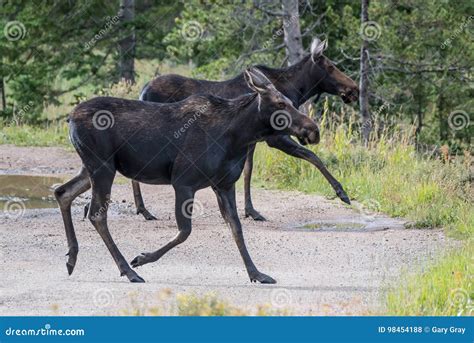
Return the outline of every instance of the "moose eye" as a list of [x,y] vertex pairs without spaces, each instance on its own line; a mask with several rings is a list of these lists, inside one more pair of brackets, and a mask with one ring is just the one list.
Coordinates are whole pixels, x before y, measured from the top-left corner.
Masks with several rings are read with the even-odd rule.
[[278,102],[277,106],[281,109],[282,109],[286,107],[286,103],[284,102]]
[[334,71],[335,67],[331,65],[329,66],[328,66],[327,70],[328,68],[328,72],[330,72]]

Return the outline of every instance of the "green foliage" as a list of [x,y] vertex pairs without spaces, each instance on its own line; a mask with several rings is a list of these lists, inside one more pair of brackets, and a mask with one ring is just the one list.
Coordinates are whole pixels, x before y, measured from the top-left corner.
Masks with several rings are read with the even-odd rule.
[[[71,99],[80,99],[87,95],[96,93],[106,86],[119,81],[118,63],[119,57],[118,42],[134,27],[136,36],[140,38],[137,43],[136,58],[163,59],[165,50],[162,40],[182,5],[173,1],[161,1],[159,7],[148,2],[137,4],[135,21],[127,28],[118,21],[119,2],[92,1],[63,2],[18,1],[2,3],[0,51],[2,58],[0,65],[0,79],[6,84],[7,105],[0,116],[7,120],[24,112],[20,119],[28,124],[37,124],[49,118],[41,115],[44,109],[51,105],[70,105],[62,95],[72,93]],[[12,30],[7,29],[14,23]]]
[[384,314],[389,315],[416,316],[471,316],[474,304],[474,297],[472,281],[473,268],[472,259],[474,252],[472,241],[467,243],[457,251],[451,252],[438,263],[433,265],[420,275],[409,274],[402,280],[401,285],[394,290],[390,291],[387,296],[387,308]]

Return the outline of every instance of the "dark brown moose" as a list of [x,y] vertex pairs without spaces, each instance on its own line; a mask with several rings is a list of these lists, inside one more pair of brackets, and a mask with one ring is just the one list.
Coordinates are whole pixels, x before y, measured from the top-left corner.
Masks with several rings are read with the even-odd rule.
[[[271,81],[279,91],[292,101],[294,107],[297,108],[313,96],[324,92],[335,95],[339,95],[346,104],[357,100],[359,91],[356,83],[342,72],[327,58],[322,53],[327,47],[327,41],[321,41],[314,39],[311,48],[311,52],[298,63],[287,68],[275,69],[262,66],[257,66]],[[182,100],[194,94],[211,94],[225,98],[235,98],[250,91],[242,73],[231,80],[220,82],[193,79],[177,75],[164,75],[150,81],[143,89],[140,96],[141,100],[163,103],[170,103]],[[288,135],[269,135],[265,140],[270,147],[276,148],[288,154],[308,161],[318,168],[333,188],[340,199],[350,205],[350,200],[340,183],[330,174],[316,154],[297,143]],[[257,220],[266,220],[263,216],[256,211],[252,203],[250,190],[255,144],[250,144],[244,170],[245,215]],[[143,214],[146,219],[157,219],[145,208],[138,182],[132,181],[135,202],[137,207],[137,214]]]
[[[82,169],[78,175],[54,191],[63,217],[69,249],[67,267],[69,274],[73,273],[78,253],[78,245],[71,217],[71,203],[79,195],[92,187],[92,197],[88,216],[112,255],[122,275],[126,275],[131,282],[145,282],[142,278],[130,267],[112,239],[107,224],[107,211],[111,196],[111,188],[116,172],[136,181],[151,184],[171,184],[175,191],[175,211],[178,233],[173,239],[156,251],[139,255],[130,262],[133,268],[156,261],[172,248],[185,241],[191,232],[191,220],[195,191],[211,186],[215,193],[221,213],[231,229],[251,281],[266,283],[276,283],[274,279],[258,271],[246,249],[241,224],[237,213],[235,197],[235,183],[241,175],[249,145],[272,135],[293,135],[304,142],[315,144],[319,142],[319,131],[315,122],[295,109],[291,100],[278,91],[266,76],[253,68],[245,72],[249,93],[230,100],[210,95],[194,95],[179,102],[163,104],[106,97],[99,97],[79,104],[69,116],[70,138],[83,163]],[[275,130],[275,122],[281,122],[281,118],[288,124]],[[198,117],[191,125],[189,119]],[[174,136],[176,131],[182,134],[178,137]],[[189,123],[184,130],[183,123]]]

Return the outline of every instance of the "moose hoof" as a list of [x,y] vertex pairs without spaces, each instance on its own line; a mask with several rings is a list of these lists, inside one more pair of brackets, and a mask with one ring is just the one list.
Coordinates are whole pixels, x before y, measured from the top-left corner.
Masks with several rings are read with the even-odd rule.
[[336,192],[336,193],[339,198],[345,203],[349,205],[351,204],[350,200],[348,196],[344,190],[341,189]]
[[74,269],[76,263],[78,251],[78,248],[70,248],[69,252],[65,255],[68,256],[68,260],[66,264],[67,270],[68,270],[68,274],[71,275]]
[[148,210],[144,209],[139,209],[138,211],[137,209],[137,214],[142,214],[145,219],[148,220],[157,220],[157,218],[151,214]]
[[135,283],[143,283],[146,281],[138,275],[135,271],[131,270],[129,270],[126,274],[126,275],[130,282]]
[[66,265],[68,271],[68,275],[71,275],[74,269],[75,265],[69,262],[67,262]]
[[273,278],[265,274],[258,272],[257,273],[257,274],[250,276],[251,283],[252,282],[258,282],[264,284],[274,284],[277,282]]
[[90,203],[87,203],[84,207],[84,213],[83,220],[84,222],[87,217],[89,211]]
[[142,253],[133,259],[130,264],[134,268],[138,267],[150,262],[148,253]]
[[259,212],[252,208],[250,209],[246,209],[245,212],[245,217],[249,217],[250,216],[253,220],[258,221],[266,221],[266,218],[262,216]]

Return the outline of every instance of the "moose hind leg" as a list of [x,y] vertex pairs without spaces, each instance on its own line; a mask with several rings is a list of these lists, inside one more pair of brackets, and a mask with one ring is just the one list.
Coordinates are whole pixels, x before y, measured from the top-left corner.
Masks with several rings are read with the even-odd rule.
[[142,214],[146,220],[157,220],[157,218],[150,213],[145,207],[144,203],[139,184],[139,182],[132,180],[132,186],[134,198],[135,203],[137,211],[136,213],[138,214]]
[[266,221],[266,219],[254,208],[251,197],[251,180],[253,168],[253,158],[255,150],[256,144],[248,145],[247,155],[244,168],[244,186],[245,208],[245,217],[249,217],[249,216],[253,219],[257,221]]
[[251,282],[269,283],[270,285],[277,282],[269,276],[258,271],[249,254],[245,243],[242,229],[240,221],[238,217],[235,199],[235,187],[233,184],[232,187],[228,189],[214,189],[222,215],[231,228],[233,236],[245,265]]
[[109,231],[107,223],[107,212],[110,201],[110,193],[115,173],[108,170],[102,170],[95,172],[91,178],[92,184],[92,197],[88,216],[91,222],[103,240],[117,265],[120,271],[121,276],[126,275],[130,282],[145,282],[136,272],[132,270],[119,250],[112,238]]
[[184,242],[190,235],[192,228],[191,220],[194,196],[194,192],[188,188],[175,188],[176,199],[175,202],[175,214],[178,227],[178,233],[174,238],[161,248],[159,250],[149,253],[144,253],[134,258],[131,262],[132,267],[136,268],[137,267],[148,263],[157,261],[157,260],[174,247]]
[[71,205],[74,199],[81,194],[87,191],[91,186],[87,171],[83,166],[78,175],[69,181],[55,189],[54,193],[60,208],[65,228],[68,245],[68,260],[66,264],[69,276],[71,275],[74,269],[77,260],[78,250],[79,252],[78,244],[73,225],[71,213]]

